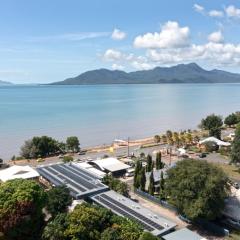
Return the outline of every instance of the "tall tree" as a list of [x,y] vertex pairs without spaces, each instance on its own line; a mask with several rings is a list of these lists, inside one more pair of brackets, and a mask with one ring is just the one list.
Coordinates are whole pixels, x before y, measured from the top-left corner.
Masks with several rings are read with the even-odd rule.
[[140,172],[142,168],[142,164],[138,159],[136,162],[134,174],[134,188],[139,188],[140,186]]
[[154,136],[154,140],[156,143],[160,143],[161,139],[162,138],[158,135],[156,135]]
[[203,129],[207,130],[214,129],[222,127],[223,123],[222,118],[221,116],[218,116],[214,114],[212,114],[208,116],[204,119],[202,119],[200,126]]
[[161,171],[160,187],[159,194],[160,199],[162,199],[164,198],[165,182],[164,175],[163,176],[163,171]]
[[145,167],[143,167],[140,172],[140,189],[143,191],[145,191],[146,180],[146,176]]
[[155,190],[154,183],[154,179],[153,170],[150,175],[149,180],[148,192],[150,195],[154,195]]
[[74,136],[70,136],[72,137],[68,137],[66,141],[66,143],[68,150],[72,151],[73,152],[78,152],[80,149],[80,143],[78,137]]
[[240,124],[238,124],[236,129],[235,131],[235,135],[234,139],[232,143],[231,150],[231,161],[236,164],[239,163],[240,163]]
[[154,166],[153,167],[153,162],[152,157],[149,153],[147,156],[147,163],[146,170],[147,172],[151,172]]
[[158,170],[163,168],[164,167],[164,163],[162,161],[162,156],[160,150],[158,153],[157,151],[156,158],[156,169]]
[[212,220],[221,215],[222,210],[224,206],[224,201],[227,196],[228,192],[228,187],[227,183],[228,179],[221,169],[205,161],[199,161],[195,160],[187,159],[178,162],[175,167],[168,170],[167,174],[167,178],[165,184],[165,191],[168,197],[170,203],[174,205],[178,210],[182,214],[186,215],[190,219],[194,220],[200,218],[204,218],[210,220]]

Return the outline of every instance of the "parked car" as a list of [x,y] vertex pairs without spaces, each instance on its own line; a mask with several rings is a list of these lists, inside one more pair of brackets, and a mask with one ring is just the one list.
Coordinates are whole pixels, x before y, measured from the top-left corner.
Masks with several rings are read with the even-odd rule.
[[207,157],[207,154],[205,153],[201,153],[197,156],[200,158],[204,158]]
[[178,215],[178,218],[185,222],[190,224],[191,222],[187,217],[182,215]]

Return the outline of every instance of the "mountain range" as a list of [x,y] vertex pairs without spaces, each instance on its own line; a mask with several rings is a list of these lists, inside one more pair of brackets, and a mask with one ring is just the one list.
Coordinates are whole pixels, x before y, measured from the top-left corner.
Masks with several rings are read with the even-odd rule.
[[79,85],[102,84],[150,84],[173,83],[240,83],[240,74],[232,73],[220,70],[215,69],[209,71],[202,68],[195,63],[190,63],[188,64],[180,64],[175,66],[169,67],[157,67],[150,70],[146,70],[131,72],[128,73],[123,71],[115,70],[101,69],[89,71],[83,73],[76,77],[70,78],[63,81],[51,83],[53,85]]
[[0,80],[0,85],[11,85],[13,83],[9,82]]

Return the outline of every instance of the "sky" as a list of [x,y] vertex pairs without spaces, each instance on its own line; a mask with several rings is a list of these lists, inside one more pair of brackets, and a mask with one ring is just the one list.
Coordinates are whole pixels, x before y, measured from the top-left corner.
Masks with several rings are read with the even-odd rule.
[[45,83],[61,81],[67,78],[76,76],[85,71],[102,68],[129,71],[145,70],[160,66],[170,66],[183,63],[197,62],[202,67],[210,70],[216,68],[234,72],[240,72],[240,0],[222,0],[214,1],[204,0],[198,1],[186,0],[182,1],[176,0],[161,1],[157,0],[93,0],[84,1],[78,0],[43,0],[39,1],[29,0],[0,0],[0,80],[9,81],[16,83]]

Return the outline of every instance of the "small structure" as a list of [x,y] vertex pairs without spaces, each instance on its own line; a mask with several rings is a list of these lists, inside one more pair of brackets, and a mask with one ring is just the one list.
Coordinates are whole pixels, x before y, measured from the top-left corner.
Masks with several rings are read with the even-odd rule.
[[207,142],[213,142],[219,146],[220,147],[227,147],[231,145],[229,142],[225,142],[218,139],[214,137],[209,137],[207,138],[200,141],[199,140],[199,144],[203,144]]
[[86,197],[108,190],[107,186],[101,183],[101,181],[94,175],[90,173],[84,169],[70,163],[68,164],[56,164],[37,168],[37,170],[42,177],[47,180],[53,185],[58,186],[65,185],[69,188],[71,196],[75,199],[80,199]]
[[3,182],[5,182],[9,180],[21,178],[19,179],[34,179],[39,177],[39,173],[35,170],[29,166],[21,166],[15,165],[0,171],[0,180]]
[[162,238],[165,240],[205,240],[207,239],[200,236],[200,235],[186,228],[184,228],[179,230],[163,236]]
[[114,191],[108,191],[103,193],[96,195],[91,198],[94,202],[106,208],[111,210],[118,215],[126,217],[134,220],[142,226],[146,230],[150,232],[156,236],[160,236],[166,233],[175,228],[176,224],[165,218],[155,213],[126,197]]
[[[163,171],[163,178],[165,179],[167,176],[167,170],[169,169],[165,168],[164,169],[154,170],[153,171],[154,185],[155,187],[159,187],[160,182],[161,178],[161,174]],[[147,172],[145,173],[146,179],[146,189],[148,189],[150,176],[151,174],[151,172]]]
[[177,151],[178,155],[181,156],[186,155],[186,149],[182,148],[178,148]]
[[130,166],[126,164],[122,163],[122,162],[115,158],[109,157],[111,158],[106,158],[98,160],[95,160],[88,163],[90,164],[98,168],[98,169],[107,173],[111,173],[112,175],[117,176],[123,175],[125,174],[127,169],[131,167]]
[[106,174],[105,172],[101,171],[98,169],[89,164],[90,163],[84,162],[74,162],[71,164],[84,169],[95,176],[99,179],[102,179]]

